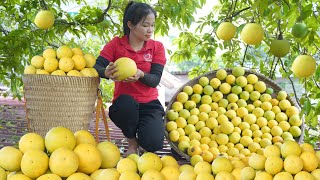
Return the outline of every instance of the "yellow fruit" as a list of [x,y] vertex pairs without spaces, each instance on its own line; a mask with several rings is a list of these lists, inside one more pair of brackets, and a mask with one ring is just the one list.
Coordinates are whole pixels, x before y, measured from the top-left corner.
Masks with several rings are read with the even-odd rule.
[[43,69],[37,69],[36,74],[45,74],[49,75],[50,73]]
[[52,27],[54,23],[55,19],[53,12],[49,10],[42,10],[38,12],[34,20],[34,22],[37,27],[41,29],[47,29]]
[[134,153],[135,154],[131,154],[128,156],[126,157],[129,158],[135,161],[136,165],[140,156],[139,155]]
[[44,60],[46,59],[41,56],[37,56],[39,55],[32,57],[31,61],[31,65],[35,67],[36,68],[41,69],[39,68],[43,68],[44,64]]
[[45,139],[45,146],[47,150],[51,153],[55,150],[61,147],[65,147],[71,150],[73,150],[76,144],[76,140],[72,131],[67,128],[60,126],[50,129],[46,134]]
[[120,159],[120,151],[118,147],[114,144],[112,142],[104,141],[105,142],[100,142],[97,146],[97,147],[101,153],[102,157],[102,161],[101,168],[111,168],[116,167],[116,166]]
[[316,62],[314,58],[312,56],[308,55],[298,55],[295,59],[292,64],[291,69],[294,75],[301,78],[306,77],[308,77],[315,73],[316,67]]
[[249,157],[249,166],[255,169],[256,170],[263,170],[265,167],[266,158],[262,155],[258,154],[253,154],[253,155]]
[[96,142],[93,135],[88,131],[86,130],[79,130],[75,132],[74,135],[76,139],[76,145],[83,144],[91,144],[95,146],[96,146]]
[[314,179],[319,180],[320,178],[320,169],[317,169],[311,172],[311,174],[316,178]]
[[79,166],[79,159],[75,152],[65,147],[64,147],[57,149],[51,154],[49,162],[49,166],[52,173],[59,175],[61,177],[67,177],[76,172]]
[[72,51],[75,56],[76,54],[79,55],[83,56],[84,55],[81,49],[79,48],[72,48]]
[[220,157],[218,157],[213,161],[211,167],[212,165],[212,170],[213,174],[217,175],[219,172],[224,171],[231,173],[233,168],[231,162],[227,158],[219,156]]
[[264,155],[266,158],[274,156],[279,157],[280,157],[280,148],[274,145],[271,145],[267,146],[264,150]]
[[129,158],[122,158],[124,159],[120,159],[120,161],[118,163],[116,167],[117,170],[120,174],[126,171],[138,172],[137,171],[137,165],[135,161]]
[[46,174],[42,175],[35,180],[62,180],[61,177],[57,176],[59,175],[53,174]]
[[90,174],[97,170],[101,165],[102,161],[102,157],[100,152],[97,147],[91,144],[78,144],[74,149],[75,154],[79,157],[79,163],[78,172],[82,172],[86,174]]
[[273,180],[293,180],[293,178],[291,174],[287,172],[281,172],[275,175]]
[[199,173],[196,178],[196,180],[214,180],[214,176],[210,173],[209,173],[201,172],[203,173]]
[[246,77],[242,76],[240,76],[236,78],[236,84],[241,87],[245,87],[247,85],[247,81]]
[[165,155],[161,157],[161,160],[163,167],[172,166],[178,168],[179,168],[179,165],[175,158],[169,155]]
[[299,172],[295,175],[294,180],[314,180],[315,179],[312,175],[311,173],[304,171],[300,171],[302,172]]
[[310,144],[308,143],[304,143],[300,144],[300,145],[302,152],[308,152],[315,153],[314,147]]
[[88,68],[92,68],[96,63],[96,58],[91,54],[86,54],[85,53],[84,58],[86,62],[86,67]]
[[0,167],[7,171],[16,171],[20,170],[20,165],[22,157],[22,152],[15,148],[10,146],[6,146],[1,149],[0,150]]
[[46,59],[51,57],[52,58],[56,58],[56,51],[53,49],[51,48],[47,48],[49,49],[44,50],[43,54],[43,58],[45,58]]
[[179,169],[177,168],[179,167],[167,166],[165,167],[163,167],[162,171],[161,169],[161,173],[164,177],[164,179],[169,179],[167,180],[174,179],[179,179],[180,173]]
[[58,70],[53,71],[51,74],[52,75],[62,76],[66,76],[66,73],[63,71],[58,69]]
[[192,170],[184,170],[186,171],[182,171],[179,177],[179,180],[195,180],[197,176],[197,174]]
[[36,74],[36,68],[34,66],[30,65],[28,66],[26,66],[24,70],[24,74]]
[[258,180],[273,180],[273,176],[270,174],[266,172],[262,171],[258,172],[257,171],[255,179]]
[[81,76],[90,77],[98,77],[98,75],[97,71],[93,68],[85,68],[83,69],[79,72],[83,75]]
[[289,130],[289,131],[292,135],[294,137],[299,137],[301,134],[302,133],[300,128],[296,126],[291,126]]
[[219,69],[216,73],[216,78],[218,78],[220,80],[224,80],[226,78],[227,74],[226,70],[222,69]]
[[23,153],[24,153],[29,150],[33,149],[37,149],[43,151],[44,151],[45,147],[45,145],[43,137],[36,133],[27,133],[20,138],[19,143],[19,150]]
[[117,80],[122,80],[126,79],[135,75],[137,71],[137,67],[135,61],[132,60],[132,59],[125,57],[123,57],[118,59],[113,63],[117,66],[118,71],[114,73],[114,75],[118,75]]
[[299,109],[297,107],[293,106],[290,106],[286,108],[286,114],[288,117],[289,118],[294,115],[299,115]]
[[194,171],[197,175],[204,172],[209,173],[211,173],[211,166],[208,162],[204,161],[202,161],[197,163],[196,163],[194,167]]
[[243,28],[240,34],[241,39],[247,44],[251,45],[255,45],[260,44],[264,37],[264,31],[261,25],[257,23],[247,23]]
[[158,171],[154,169],[150,169],[148,170],[144,173],[143,174],[141,178],[141,180],[163,180],[165,179],[163,175],[160,171],[160,170]]
[[78,76],[79,77],[83,75],[77,70],[70,70],[67,74],[67,76]]
[[119,179],[120,180],[140,180],[140,177],[138,173],[130,171],[126,171],[122,173],[121,172]]
[[296,38],[302,38],[306,36],[308,32],[308,26],[307,28],[306,24],[302,23],[297,23],[292,27],[291,32],[291,34]]
[[289,53],[290,49],[290,44],[288,40],[280,39],[275,39],[271,41],[270,47],[270,51],[274,56],[279,57],[283,57]]
[[91,180],[91,178],[87,175],[83,173],[79,172],[78,172],[76,173],[75,173],[68,177],[66,180]]
[[11,177],[7,179],[9,180],[33,180],[27,176],[23,174],[15,174],[11,176],[9,176]]
[[268,157],[265,162],[265,171],[270,174],[273,175],[274,175],[280,172],[283,168],[283,161],[280,157],[276,156],[270,156],[272,157]]
[[243,76],[245,73],[245,71],[243,67],[239,66],[232,69],[232,74],[236,77]]
[[234,180],[234,178],[232,174],[229,172],[224,171],[220,172],[216,175],[215,180]]
[[86,67],[86,62],[85,58],[81,55],[76,54],[72,56],[72,59],[74,63],[74,69],[78,70],[80,71]]
[[284,161],[284,169],[285,171],[290,173],[292,174],[296,174],[302,170],[303,168],[303,161],[299,156],[295,155],[290,155],[286,157]]
[[70,71],[74,68],[75,64],[72,58],[66,57],[62,57],[59,61],[59,69],[65,72],[69,72]]
[[61,46],[57,49],[56,53],[59,60],[60,59],[63,57],[65,57],[72,58],[73,54],[72,49],[69,47],[65,45]]
[[301,153],[300,157],[303,161],[303,170],[308,172],[312,172],[313,170],[317,169],[319,162],[319,161],[317,157],[314,152],[302,152],[302,155]]
[[44,63],[43,67],[44,65],[44,70],[45,70],[50,73],[54,71],[58,68],[59,64],[58,60],[54,58],[48,58],[46,59],[45,59]]
[[188,98],[188,94],[184,92],[180,92],[180,94],[179,92],[176,98],[178,102],[183,103],[187,102]]
[[90,178],[94,179],[92,180],[97,180],[102,171],[106,169],[99,169],[95,171],[90,175]]
[[6,171],[2,168],[0,166],[0,179],[2,180],[6,180],[7,179],[7,175]]
[[218,38],[226,41],[230,40],[234,37],[236,32],[236,28],[233,24],[232,22],[222,22],[218,27],[216,33]]
[[26,152],[25,152],[21,160],[21,170],[23,173],[24,174],[31,178],[36,178],[44,174],[47,170],[49,166],[49,158],[46,153],[40,150],[30,150]]

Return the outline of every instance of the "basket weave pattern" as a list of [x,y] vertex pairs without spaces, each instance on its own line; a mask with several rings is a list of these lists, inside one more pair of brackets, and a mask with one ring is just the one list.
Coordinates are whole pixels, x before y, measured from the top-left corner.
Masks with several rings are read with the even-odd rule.
[[68,128],[75,132],[76,131],[82,129],[88,129],[91,118],[94,111],[95,104],[99,82],[99,78],[87,77],[52,76],[46,75],[26,75],[23,77],[24,89],[24,93],[26,105],[27,118],[29,122],[30,131],[36,132],[43,136],[53,127],[59,126],[63,126]]
[[[216,77],[216,75],[217,69],[216,71],[212,71],[201,75],[189,81],[179,88],[170,101],[167,106],[166,111],[166,115],[169,110],[170,110],[172,105],[176,100],[177,95],[181,92],[182,92],[184,87],[187,86],[192,86],[198,83],[200,78],[203,77],[208,77],[210,81],[211,79]],[[279,85],[269,78],[259,73],[254,72],[249,70],[245,70],[245,74],[244,75],[245,77],[249,75],[250,74],[254,74],[258,77],[259,81],[261,81],[265,82],[266,86],[271,88],[275,91],[274,92],[271,96],[275,99],[279,91],[283,90]],[[178,144],[177,143],[170,140],[168,131],[167,131],[165,127],[165,132],[166,138],[173,149],[180,155],[185,158],[185,159],[190,160],[190,159],[189,155],[183,152],[178,148]],[[303,123],[300,128],[301,128],[302,132],[300,137],[294,139],[299,143],[303,142],[304,127]],[[287,99],[292,105],[298,107],[296,108],[300,109],[296,102],[289,96],[288,95]],[[232,74],[232,69],[228,68],[224,68],[228,74]],[[165,123],[169,122],[169,121],[166,117],[165,119]],[[224,98],[226,98],[226,95],[224,95]]]

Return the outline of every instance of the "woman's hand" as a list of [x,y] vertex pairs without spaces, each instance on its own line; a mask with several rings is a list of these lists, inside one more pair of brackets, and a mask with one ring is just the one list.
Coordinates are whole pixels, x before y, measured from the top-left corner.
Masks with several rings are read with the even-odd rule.
[[144,76],[144,72],[139,69],[137,69],[137,73],[133,76],[131,77],[129,77],[123,81],[127,82],[135,82],[141,78],[145,77]]
[[115,75],[113,74],[119,70],[117,69],[115,64],[112,62],[110,62],[106,69],[104,73],[105,73],[106,78],[108,78],[114,81],[118,81],[115,79],[119,76],[117,75]]

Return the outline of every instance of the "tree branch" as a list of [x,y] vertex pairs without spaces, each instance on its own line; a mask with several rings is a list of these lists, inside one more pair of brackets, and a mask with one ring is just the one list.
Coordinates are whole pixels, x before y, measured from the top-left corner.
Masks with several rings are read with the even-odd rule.
[[247,43],[245,50],[245,51],[242,62],[241,63],[242,68],[244,65],[245,58],[249,45]]
[[231,18],[232,18],[238,15],[242,12],[247,10],[251,8],[252,7],[247,7],[243,9],[242,9],[237,12],[233,14],[232,14]]
[[5,36],[7,36],[10,32],[4,29],[2,25],[0,25],[0,31],[4,33]]

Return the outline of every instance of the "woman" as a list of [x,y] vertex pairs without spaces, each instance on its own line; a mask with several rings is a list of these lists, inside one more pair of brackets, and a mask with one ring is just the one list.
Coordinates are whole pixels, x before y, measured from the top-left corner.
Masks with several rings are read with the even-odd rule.
[[[106,44],[100,54],[94,67],[98,72],[100,77],[114,80],[115,84],[115,88],[113,102],[109,109],[109,117],[122,131],[128,142],[128,148],[126,155],[138,152],[139,146],[144,150],[152,152],[162,149],[164,137],[164,123],[163,118],[164,114],[164,110],[158,99],[158,91],[156,87],[159,84],[166,61],[165,54],[165,50],[162,43],[150,39],[153,34],[156,16],[155,10],[145,3],[129,2],[124,13],[123,23],[124,37],[116,37]],[[113,62],[121,57],[129,57],[135,61],[138,69],[136,74],[132,77],[130,77],[123,81],[116,81],[114,73],[118,70]]]

